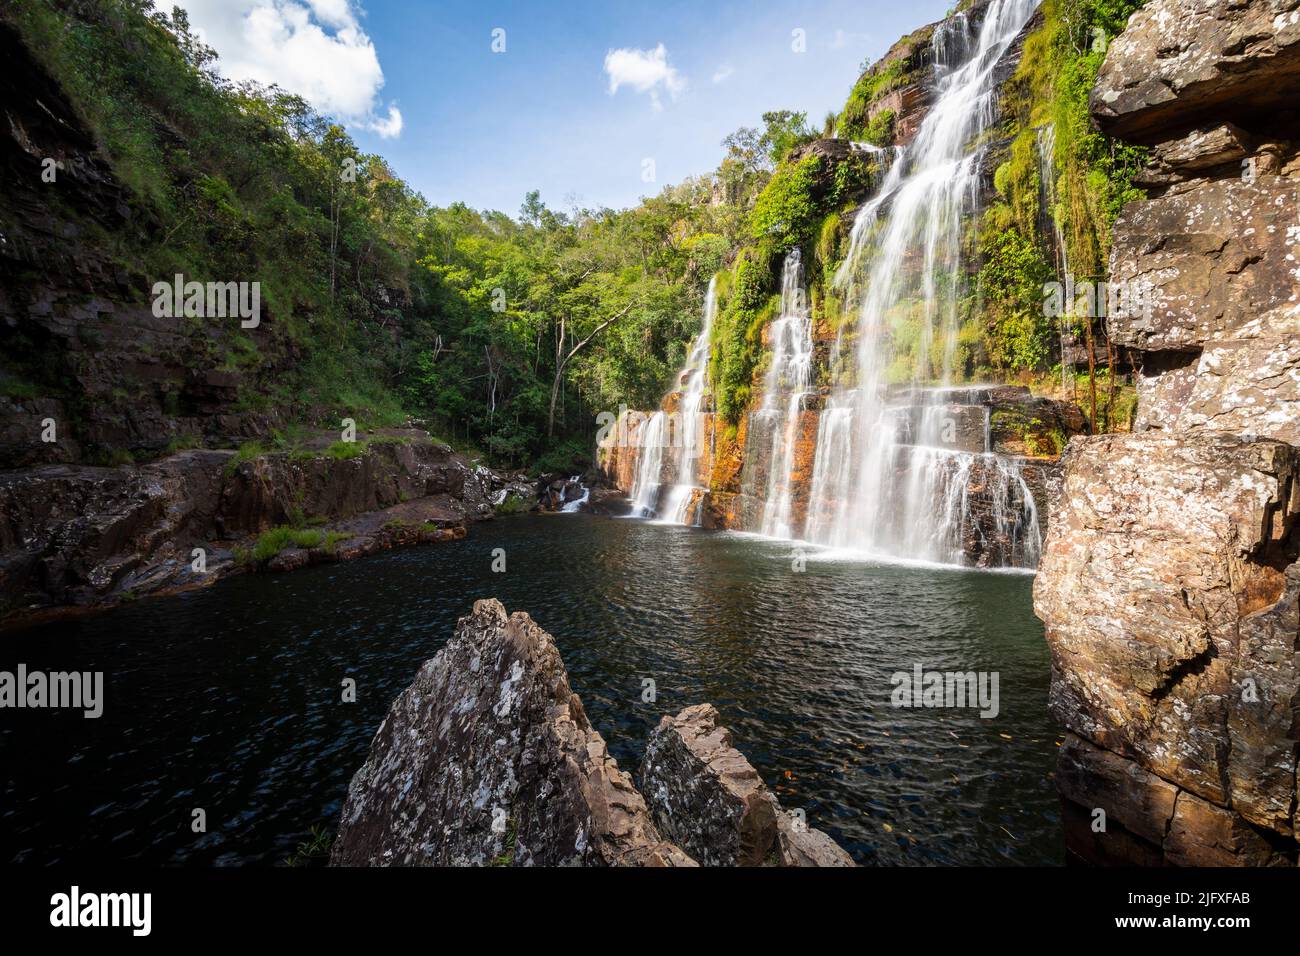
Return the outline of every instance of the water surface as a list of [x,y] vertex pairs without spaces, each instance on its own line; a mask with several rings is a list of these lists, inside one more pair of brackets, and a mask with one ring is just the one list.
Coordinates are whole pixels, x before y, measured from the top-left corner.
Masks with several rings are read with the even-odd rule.
[[[467,539],[280,575],[239,576],[202,591],[133,604],[110,612],[0,635],[0,669],[104,670],[106,710],[96,721],[69,712],[0,710],[0,860],[40,862],[86,860],[205,864],[279,864],[316,825],[334,829],[349,781],[390,703],[479,597],[498,597],[509,610],[526,610],[555,636],[575,688],[623,769],[635,771],[648,733],[662,715],[702,701],[716,704],[742,750],[789,808],[800,807],[864,864],[1041,864],[1062,862],[1057,801],[1050,777],[1059,736],[1046,711],[1048,659],[1040,625],[1030,612],[1030,576],[813,558],[797,573],[789,542],[578,514],[514,517],[474,526]],[[974,709],[898,709],[890,706],[890,675],[918,664],[943,671],[998,671],[1001,713],[983,720]],[[191,832],[193,809],[206,810],[208,833]],[[358,701],[341,703],[343,679],[356,680]],[[491,571],[495,548],[506,551],[506,573]],[[643,679],[655,681],[657,701],[642,703]]]

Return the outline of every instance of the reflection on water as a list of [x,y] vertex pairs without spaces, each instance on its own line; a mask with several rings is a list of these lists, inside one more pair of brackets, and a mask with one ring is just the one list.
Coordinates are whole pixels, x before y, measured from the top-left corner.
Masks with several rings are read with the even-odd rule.
[[[804,807],[810,824],[830,831],[862,864],[1060,863],[1057,802],[1050,778],[1058,736],[1046,712],[1048,658],[1040,626],[1030,611],[1031,577],[813,559],[796,574],[789,543],[583,515],[508,518],[474,527],[468,539],[276,576],[244,576],[195,593],[131,605],[102,615],[37,627],[0,638],[0,669],[104,670],[105,716],[29,710],[0,712],[0,861],[132,860],[218,864],[281,862],[316,824],[333,829],[347,786],[388,706],[478,597],[498,596],[509,610],[525,610],[555,636],[576,691],[624,769],[635,770],[647,735],[661,715],[707,700],[718,707],[741,748],[788,807]],[[893,709],[889,676],[919,663],[929,670],[1000,672],[1000,714],[981,720],[974,709]],[[341,703],[343,679],[357,680],[358,702]],[[193,809],[206,810],[208,833],[191,833]],[[507,573],[491,572],[494,548],[506,549]],[[641,702],[642,678],[655,680],[658,700]]]

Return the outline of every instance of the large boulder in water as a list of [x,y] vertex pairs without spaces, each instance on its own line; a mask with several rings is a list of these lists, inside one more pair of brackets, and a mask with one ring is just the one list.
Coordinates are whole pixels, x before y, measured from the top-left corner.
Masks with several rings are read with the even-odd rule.
[[782,865],[789,866],[854,866],[853,860],[824,833],[808,828],[802,820],[785,813],[748,760],[732,746],[731,733],[719,724],[719,714],[711,704],[689,707],[675,717],[665,716],[650,737],[640,772],[640,785],[660,830],[705,865],[736,866]]
[[497,600],[482,600],[458,623],[454,637],[437,655],[422,666],[414,682],[396,700],[376,734],[367,760],[351,782],[331,860],[336,865],[694,865],[686,854],[660,837],[642,798],[589,723],[580,699],[573,693],[553,638],[523,613],[509,615]]

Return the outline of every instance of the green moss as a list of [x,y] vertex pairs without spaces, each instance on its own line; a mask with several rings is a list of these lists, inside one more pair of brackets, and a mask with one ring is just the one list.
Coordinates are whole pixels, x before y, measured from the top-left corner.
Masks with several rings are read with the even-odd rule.
[[896,117],[894,111],[886,109],[879,112],[861,131],[858,138],[873,145],[884,148],[892,144],[894,139]]
[[246,462],[251,461],[266,454],[268,450],[258,441],[247,441],[240,445],[236,452],[226,463],[223,469],[223,473],[227,478],[233,475],[240,465]]
[[494,507],[495,513],[499,515],[508,515],[522,513],[526,512],[530,510],[531,504],[525,496],[511,493],[499,504]]
[[871,107],[886,94],[911,82],[913,78],[907,58],[899,57],[880,67],[869,70],[859,78],[839,115],[839,131],[841,136],[853,140],[875,142],[866,135],[870,125],[868,117]]

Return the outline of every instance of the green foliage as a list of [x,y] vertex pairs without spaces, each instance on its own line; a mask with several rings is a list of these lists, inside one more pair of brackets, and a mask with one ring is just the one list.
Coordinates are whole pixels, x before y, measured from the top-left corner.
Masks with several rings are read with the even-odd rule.
[[983,265],[979,277],[979,285],[984,297],[988,356],[995,368],[1005,372],[1041,368],[1050,355],[1051,324],[1042,307],[1042,287],[1053,275],[1039,244],[1022,234],[1016,226],[1001,229],[985,229],[982,236],[981,257]]
[[[892,60],[877,69],[865,71],[855,85],[839,117],[839,131],[841,136],[854,140],[871,142],[877,145],[887,145],[887,141],[880,141],[872,138],[872,134],[878,136],[885,131],[884,126],[869,120],[869,112],[874,103],[888,93],[911,82],[909,61],[901,57]],[[890,115],[889,123],[892,129],[892,112],[884,111]]]
[[223,470],[225,477],[231,477],[241,464],[255,459],[267,453],[266,449],[259,441],[249,441],[242,444],[233,455],[227,461]]
[[713,329],[711,379],[716,385],[717,410],[724,422],[734,426],[739,420],[750,399],[754,373],[762,355],[762,330],[775,313],[780,297],[772,295],[773,278],[771,264],[767,256],[757,248],[747,247],[738,256],[728,280],[719,284],[719,316]]
[[744,127],[724,138],[722,145],[727,148],[729,157],[733,160],[756,169],[770,169],[780,164],[795,147],[811,141],[818,134],[806,123],[807,113],[782,110],[762,113],[763,129]]
[[347,460],[362,457],[367,453],[367,443],[362,441],[349,442],[340,440],[333,443],[325,449],[324,453],[329,457],[339,460]]
[[894,111],[886,109],[880,111],[873,119],[862,128],[858,135],[859,140],[881,147],[886,147],[892,144],[895,131],[895,115]]
[[308,838],[300,842],[294,853],[285,859],[284,863],[285,867],[302,867],[314,865],[324,865],[328,860],[334,837],[332,832],[325,826],[314,826],[310,829]]
[[[1145,163],[1145,150],[1112,141],[1097,129],[1088,111],[1088,97],[1104,55],[1096,42],[1101,33],[1113,38],[1122,28],[1140,0],[1044,0],[1042,26],[1027,38],[1018,70],[1005,89],[1003,107],[1007,119],[1001,132],[1011,141],[1005,159],[995,171],[994,184],[998,197],[982,218],[978,237],[981,263],[978,285],[983,334],[983,359],[1001,373],[1042,371],[1050,364],[1055,331],[1043,310],[1043,283],[1058,278],[1048,256],[1055,245],[1054,222],[1061,231],[1070,268],[1078,277],[1104,277],[1113,225],[1123,204],[1143,196],[1131,181]],[[1050,183],[1043,184],[1037,129],[1049,123],[1055,128],[1055,153],[1050,158]],[[1042,209],[1044,186],[1057,197],[1055,208]]]
[[[213,71],[214,55],[195,38],[184,12],[155,13],[147,0],[14,0],[8,9],[28,46],[66,90],[130,197],[133,225],[100,238],[127,271],[152,279],[174,275],[260,282],[263,316],[256,331],[194,322],[188,331],[196,362],[241,374],[239,411],[277,411],[282,419],[331,428],[348,416],[366,428],[399,425],[415,414],[461,447],[480,447],[498,463],[520,465],[578,438],[589,442],[595,411],[657,403],[697,325],[704,286],[742,232],[745,211],[767,174],[732,159],[723,177],[736,202],[710,203],[710,179],[690,180],[628,209],[550,210],[535,191],[526,195],[518,218],[463,206],[431,207],[378,156],[360,151],[344,129],[277,88],[224,81]],[[754,143],[769,164],[812,135],[803,113],[768,113]],[[3,376],[5,390],[20,396],[46,391],[45,383]]]
[[509,493],[500,503],[495,506],[494,510],[497,515],[509,515],[527,512],[531,509],[531,503],[525,496],[513,493]]
[[814,194],[822,160],[816,156],[808,156],[796,164],[780,167],[759,196],[749,217],[749,230],[751,237],[766,241],[776,248],[786,249],[802,245],[811,238],[818,220],[818,208]]
[[303,528],[289,525],[274,528],[263,533],[259,536],[251,549],[237,549],[236,554],[237,562],[243,564],[262,564],[289,548],[312,549],[323,549],[332,552],[337,543],[352,536],[341,532],[326,532],[313,528]]

